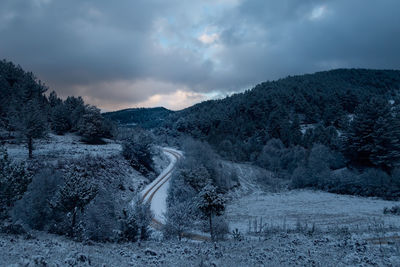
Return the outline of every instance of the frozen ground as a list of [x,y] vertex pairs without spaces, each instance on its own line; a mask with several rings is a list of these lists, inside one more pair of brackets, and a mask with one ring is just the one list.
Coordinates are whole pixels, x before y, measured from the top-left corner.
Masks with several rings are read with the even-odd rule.
[[279,193],[266,193],[259,191],[235,200],[230,203],[227,208],[227,214],[231,228],[237,228],[244,232],[248,231],[249,221],[260,220],[262,219],[263,223],[273,227],[282,226],[293,227],[299,223],[311,225],[314,224],[317,228],[326,229],[339,226],[342,227],[347,227],[351,230],[367,231],[369,229],[376,227],[382,227],[390,229],[400,229],[400,216],[390,215],[384,215],[383,212],[384,207],[391,207],[398,204],[398,202],[369,198],[333,194],[324,192],[304,190],[296,190]]
[[[68,134],[61,136],[49,133],[47,139],[34,140],[34,149],[33,154],[36,159],[44,160],[72,158],[77,158],[88,155],[92,156],[109,157],[120,154],[122,149],[120,144],[112,140],[106,139],[105,138],[106,144],[102,145],[89,145],[81,142],[80,137],[73,134]],[[26,146],[19,144],[6,144],[7,150],[11,158],[19,160],[26,160],[28,153]]]
[[399,245],[373,245],[359,238],[345,234],[316,234],[310,235],[301,233],[273,234],[262,240],[226,241],[214,244],[209,242],[159,242],[125,243],[120,244],[110,243],[78,243],[59,236],[40,233],[37,237],[26,239],[21,236],[0,235],[0,266],[155,266],[284,266],[399,266],[400,262]]

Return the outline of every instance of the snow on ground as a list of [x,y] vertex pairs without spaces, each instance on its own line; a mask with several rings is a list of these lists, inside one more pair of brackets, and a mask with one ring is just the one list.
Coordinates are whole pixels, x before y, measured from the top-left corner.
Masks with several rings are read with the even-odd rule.
[[[80,142],[80,137],[74,134],[66,134],[62,136],[49,133],[47,139],[42,139],[34,140],[34,149],[33,154],[35,158],[49,160],[54,159],[77,158],[89,155],[91,156],[108,157],[114,156],[120,154],[122,149],[121,145],[113,140],[105,139],[106,144],[102,145],[91,145]],[[21,144],[7,144],[6,147],[11,158],[19,160],[26,160],[28,153],[26,146]]]
[[278,193],[272,193],[257,191],[251,194],[232,201],[227,207],[226,213],[229,221],[231,229],[237,228],[243,232],[248,232],[249,224],[249,220],[262,219],[264,223],[270,226],[280,226],[295,227],[298,223],[312,225],[314,223],[317,228],[326,229],[337,227],[347,227],[352,230],[364,231],[376,227],[380,227],[400,230],[400,216],[388,215],[383,214],[384,207],[391,207],[400,203],[393,201],[388,201],[372,198],[332,194],[325,192],[306,190],[295,190]]
[[0,234],[0,266],[230,266],[324,266],[399,266],[400,262],[399,245],[390,245],[374,246],[360,239],[350,237],[346,235],[324,235],[316,234],[310,235],[299,233],[276,234],[260,240],[228,241],[215,243],[207,242],[158,242],[150,241],[138,243],[98,243],[94,242],[80,243],[58,236],[41,233],[32,233],[37,235],[27,239],[26,237]]

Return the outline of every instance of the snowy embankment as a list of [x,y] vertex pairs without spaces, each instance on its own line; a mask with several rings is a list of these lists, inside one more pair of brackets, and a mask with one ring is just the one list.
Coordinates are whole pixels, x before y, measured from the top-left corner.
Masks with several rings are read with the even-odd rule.
[[164,222],[164,215],[167,210],[166,202],[168,193],[169,183],[172,173],[179,158],[183,156],[182,152],[171,148],[162,148],[165,155],[169,158],[170,162],[166,169],[151,183],[144,188],[141,193],[142,201],[146,203],[150,202],[151,210],[154,215],[154,219],[162,223]]

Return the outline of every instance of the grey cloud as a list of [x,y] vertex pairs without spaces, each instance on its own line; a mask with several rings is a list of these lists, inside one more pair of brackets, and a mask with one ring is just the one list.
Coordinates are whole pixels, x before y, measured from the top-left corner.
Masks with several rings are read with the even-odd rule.
[[[204,93],[212,91],[229,92],[248,88],[261,81],[338,67],[400,68],[400,26],[400,18],[397,13],[400,8],[400,2],[396,0],[325,0],[280,1],[266,0],[242,0],[235,6],[232,1],[217,2],[213,1],[178,1],[149,0],[133,1],[129,0],[113,1],[99,0],[95,1],[17,0],[2,0],[0,6],[0,57],[11,60],[34,72],[62,95],[83,95],[100,105],[109,101],[115,103],[142,102],[154,94],[167,94],[181,88]],[[215,44],[203,44],[197,39],[207,28],[220,37]],[[319,19],[309,20],[313,10],[324,5],[325,11]]]

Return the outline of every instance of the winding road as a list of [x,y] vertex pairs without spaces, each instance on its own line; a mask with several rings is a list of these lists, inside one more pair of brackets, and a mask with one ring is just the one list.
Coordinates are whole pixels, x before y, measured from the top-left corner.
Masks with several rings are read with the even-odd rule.
[[[150,208],[154,215],[151,226],[157,230],[161,230],[165,222],[164,214],[166,213],[167,209],[166,201],[167,199],[170,179],[178,161],[183,155],[181,151],[176,150],[172,148],[162,148],[163,152],[169,157],[170,163],[164,171],[151,183],[144,188],[141,193],[142,198],[142,202],[146,203],[150,203]],[[207,241],[211,239],[207,236],[191,233],[184,233],[183,236],[189,239],[201,241]]]
[[170,163],[164,171],[151,183],[145,187],[141,194],[142,198],[142,202],[149,203],[154,216],[152,225],[155,229],[160,230],[162,226],[165,221],[164,215],[167,209],[166,204],[166,199],[168,194],[169,182],[172,174],[175,168],[177,161],[183,156],[181,152],[177,150],[170,148],[162,148],[164,153],[167,155],[170,160]]

